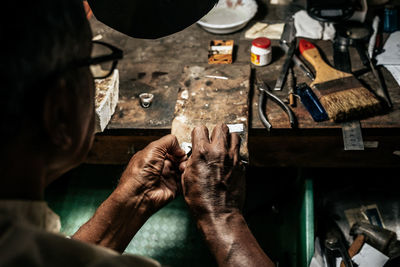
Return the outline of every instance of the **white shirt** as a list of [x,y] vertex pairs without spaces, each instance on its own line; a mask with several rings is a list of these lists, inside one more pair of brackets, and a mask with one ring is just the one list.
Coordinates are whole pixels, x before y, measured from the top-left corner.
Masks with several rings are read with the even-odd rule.
[[158,262],[141,256],[125,254],[122,255],[110,249],[85,243],[75,240],[69,239],[59,233],[60,227],[61,226],[59,217],[48,207],[46,202],[42,201],[0,200],[0,267],[29,266],[47,266],[56,267],[67,266],[77,267],[84,266],[97,267],[120,266],[157,267],[161,266]]

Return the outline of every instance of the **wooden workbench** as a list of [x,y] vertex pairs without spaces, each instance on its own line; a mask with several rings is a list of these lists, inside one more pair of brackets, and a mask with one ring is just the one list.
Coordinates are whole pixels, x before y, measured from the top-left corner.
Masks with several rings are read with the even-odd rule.
[[[208,44],[212,39],[233,39],[235,43],[234,60],[232,66],[250,65],[250,52],[251,40],[244,39],[244,31],[252,25],[254,20],[243,30],[232,34],[222,36],[210,34],[197,25],[193,25],[183,31],[167,37],[155,40],[142,40],[129,37],[115,31],[92,18],[91,22],[93,35],[124,50],[124,58],[118,64],[120,75],[120,91],[119,102],[114,115],[105,131],[96,135],[94,146],[88,156],[87,163],[112,164],[125,164],[135,152],[141,149],[150,142],[170,133],[178,91],[182,88],[183,71],[186,66],[198,66],[207,67]],[[286,114],[270,100],[267,106],[268,117],[274,128],[269,132],[262,126],[257,113],[257,104],[258,92],[251,88],[250,93],[251,104],[248,147],[251,165],[258,166],[336,167],[400,167],[400,89],[390,73],[381,68],[393,103],[393,109],[384,114],[361,121],[363,137],[367,148],[363,151],[344,151],[340,124],[329,122],[315,123],[298,101],[298,107],[294,108],[299,124],[298,130],[290,129]],[[273,86],[284,60],[284,55],[276,40],[272,43],[273,59],[270,65],[256,69],[269,85]],[[150,108],[145,109],[140,106],[138,96],[141,92],[151,92],[156,96]],[[328,60],[332,63],[332,44],[326,41],[316,42]],[[358,77],[374,88],[376,84],[371,73]],[[297,82],[310,82],[298,69],[294,68]],[[360,60],[356,56],[352,61],[354,70],[362,68]],[[229,76],[221,65],[220,73],[224,76]],[[286,97],[286,88],[277,96]]]

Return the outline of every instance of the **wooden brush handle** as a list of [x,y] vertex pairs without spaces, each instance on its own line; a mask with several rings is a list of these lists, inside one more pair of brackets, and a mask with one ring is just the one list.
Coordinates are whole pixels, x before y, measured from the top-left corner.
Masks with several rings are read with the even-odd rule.
[[322,58],[318,50],[312,43],[302,39],[299,42],[299,48],[300,52],[307,61],[312,64],[316,72],[316,79],[310,84],[312,85],[328,81],[346,77],[351,76],[351,74],[339,71],[333,68],[326,63]]

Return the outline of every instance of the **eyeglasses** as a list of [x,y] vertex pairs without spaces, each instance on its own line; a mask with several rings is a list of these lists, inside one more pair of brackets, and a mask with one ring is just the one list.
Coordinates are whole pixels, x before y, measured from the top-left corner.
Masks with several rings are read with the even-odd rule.
[[110,44],[104,42],[98,41],[92,41],[93,46],[91,56],[89,59],[81,61],[78,65],[78,67],[89,66],[93,75],[94,79],[102,79],[106,78],[112,74],[116,67],[119,59],[123,59],[123,51],[120,49]]

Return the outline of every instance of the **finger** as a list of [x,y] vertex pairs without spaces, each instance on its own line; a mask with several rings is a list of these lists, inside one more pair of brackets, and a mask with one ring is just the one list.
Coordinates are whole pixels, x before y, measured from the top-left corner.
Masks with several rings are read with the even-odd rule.
[[192,132],[192,151],[197,151],[199,147],[204,147],[205,145],[210,143],[209,136],[209,132],[207,128],[203,125],[204,126],[199,126],[194,128]]
[[228,149],[229,129],[226,124],[219,124],[214,127],[211,137],[211,142],[212,144],[217,146],[222,149]]
[[161,148],[165,154],[169,154],[174,157],[179,158],[186,156],[184,150],[180,147],[177,139],[175,135],[170,134],[163,137],[158,140],[153,142],[153,145],[157,146]]
[[240,152],[239,154],[240,148],[240,136],[236,133],[232,133],[231,136],[229,153],[233,158],[233,162],[235,166],[239,161],[240,157]]
[[184,161],[180,163],[179,168],[179,170],[182,174],[185,170],[187,165],[187,161]]
[[186,161],[188,157],[187,157],[186,153],[185,155],[181,157],[177,157],[169,154],[168,152],[165,157],[165,159],[167,159],[171,161],[176,165],[180,164],[181,162]]
[[185,155],[179,159],[179,161],[180,163],[188,160],[189,157],[186,155]]
[[168,160],[165,160],[164,162],[164,166],[162,172],[162,176],[164,179],[164,181],[172,191],[176,192],[175,193],[179,191],[180,185],[180,175],[174,163]]
[[164,164],[161,174],[163,177],[168,178],[172,177],[172,176],[176,175],[176,170],[174,165],[170,160],[166,160],[165,159]]
[[180,190],[180,176],[177,172],[175,167],[171,161],[167,160],[165,160],[163,169],[161,173],[162,179],[163,177],[163,182],[174,195],[174,199],[176,195]]

